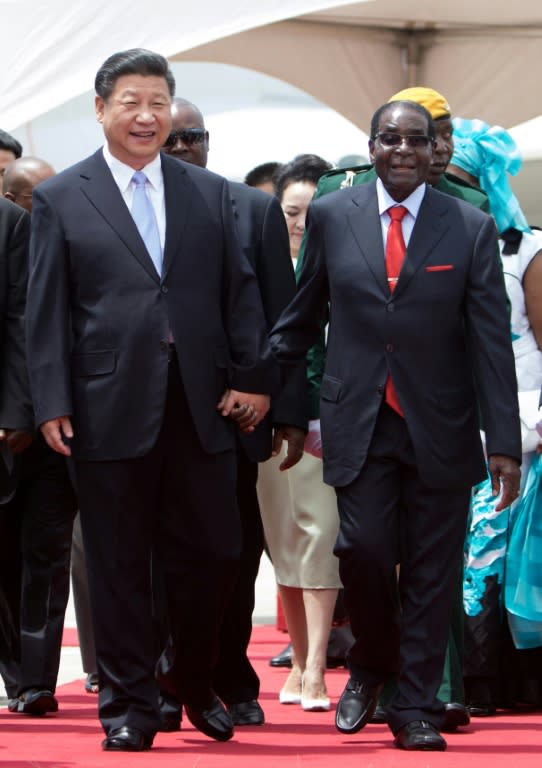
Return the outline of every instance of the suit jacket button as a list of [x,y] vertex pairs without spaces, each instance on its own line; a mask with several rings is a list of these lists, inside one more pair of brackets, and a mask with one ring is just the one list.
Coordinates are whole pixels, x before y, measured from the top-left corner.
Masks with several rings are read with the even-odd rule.
[[385,348],[386,352],[388,352],[390,353],[394,351],[394,345],[392,344],[387,344]]
[[166,285],[162,285],[161,287],[161,291],[163,294],[167,294],[168,292],[168,287]]
[[390,302],[387,306],[386,308],[388,312],[394,312],[395,308],[394,304]]
[[386,388],[382,385],[380,385],[377,387],[377,391],[379,395],[382,395],[384,393],[385,389]]

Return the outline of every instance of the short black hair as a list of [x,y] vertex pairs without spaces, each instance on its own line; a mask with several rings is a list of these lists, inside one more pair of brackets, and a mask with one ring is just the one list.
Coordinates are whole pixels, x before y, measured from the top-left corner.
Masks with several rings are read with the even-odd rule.
[[316,154],[300,154],[291,161],[281,167],[274,180],[276,192],[276,196],[281,200],[285,189],[288,185],[294,182],[309,182],[317,185],[320,178],[323,174],[332,169],[333,165]]
[[434,141],[435,137],[435,129],[432,116],[428,110],[420,104],[416,102],[408,100],[397,100],[399,101],[387,102],[379,107],[374,114],[371,120],[370,135],[371,139],[375,139],[377,134],[380,120],[383,113],[389,109],[398,106],[406,106],[410,107],[424,116],[427,121],[428,127],[428,134]]
[[20,158],[22,154],[22,146],[19,141],[12,136],[8,133],[1,129],[0,130],[0,149],[12,152],[16,159]]
[[121,76],[134,74],[138,75],[164,77],[167,83],[170,95],[173,99],[175,91],[175,80],[168,63],[167,59],[160,54],[141,48],[135,48],[113,54],[104,62],[96,74],[95,83],[95,90],[98,96],[107,101],[114,89],[116,82]]
[[282,166],[281,163],[274,161],[269,161],[255,167],[246,174],[244,181],[245,184],[249,186],[255,187],[268,182],[274,183],[274,179]]

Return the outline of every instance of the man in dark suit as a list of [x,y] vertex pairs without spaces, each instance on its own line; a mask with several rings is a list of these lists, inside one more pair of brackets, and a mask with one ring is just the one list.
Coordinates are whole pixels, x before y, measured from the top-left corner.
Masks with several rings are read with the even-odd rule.
[[[260,427],[251,435],[239,434],[237,442],[237,499],[241,517],[242,545],[239,574],[226,609],[219,637],[219,654],[213,675],[214,689],[227,706],[235,725],[261,725],[264,721],[264,713],[258,701],[260,681],[246,653],[252,629],[255,583],[264,546],[264,536],[256,490],[258,463],[278,454],[283,438],[288,441],[288,455],[280,467],[285,470],[294,465],[302,456],[306,425],[305,400],[305,369],[301,366],[287,388],[273,404],[272,409]],[[239,240],[256,275],[267,326],[270,330],[295,293],[295,281],[285,220],[277,198],[243,184],[230,182],[231,199]],[[172,104],[172,131],[166,143],[165,152],[179,159],[203,167],[207,166],[209,135],[205,127],[203,116],[197,106],[177,97]],[[165,727],[177,725],[180,713],[177,707],[165,722]]]
[[[9,711],[30,715],[41,715],[58,710],[55,691],[59,667],[65,611],[69,594],[70,545],[76,502],[68,474],[66,458],[51,450],[40,433],[17,458],[16,489],[12,499],[2,509],[3,518],[10,517],[10,536],[2,542],[10,551],[10,561],[18,552],[19,562],[5,575],[16,601],[11,613],[19,618],[15,628],[16,648],[11,660],[17,682],[17,696],[11,696],[8,705]],[[42,159],[22,156],[7,166],[4,175],[3,195],[32,214],[32,188],[54,174],[54,169]],[[22,263],[27,272],[27,253]]]
[[[330,302],[330,320],[325,372],[321,389],[321,418],[325,480],[336,488],[340,518],[336,552],[355,641],[348,658],[350,677],[336,711],[336,727],[343,733],[356,733],[371,719],[383,681],[397,675],[397,689],[388,707],[389,723],[399,749],[445,750],[446,744],[439,731],[445,721],[444,705],[436,697],[442,673],[453,591],[464,537],[471,486],[486,476],[485,461],[479,437],[478,401],[486,430],[489,466],[495,494],[503,490],[497,506],[505,508],[517,495],[521,446],[514,366],[495,228],[491,218],[468,204],[435,191],[425,184],[432,156],[434,129],[430,114],[419,104],[400,101],[382,106],[373,117],[369,150],[379,178],[373,183],[328,194],[310,206],[305,257],[296,297],[272,331],[272,346],[280,361],[298,362],[318,334],[323,313]],[[395,564],[400,561],[400,613],[397,605]]]
[[19,620],[20,580],[12,575],[20,572],[20,549],[12,545],[19,537],[19,521],[14,518],[8,505],[16,489],[16,457],[32,443],[33,417],[25,364],[24,333],[24,316],[28,267],[28,245],[30,230],[30,219],[27,212],[0,196],[0,670],[9,700],[14,699],[18,688],[18,659],[19,653],[16,628]]
[[183,657],[174,670],[175,687],[193,725],[211,737],[226,741],[233,734],[232,720],[212,690],[211,673],[216,651],[217,631],[240,553],[240,524],[235,495],[235,425],[227,417],[239,408],[243,412],[242,429],[252,430],[266,414],[277,374],[266,341],[264,317],[254,274],[243,255],[236,236],[227,180],[159,153],[172,127],[170,109],[175,83],[165,58],[138,48],[112,55],[96,73],[96,113],[107,139],[103,149],[41,185],[34,193],[28,301],[28,363],[36,420],[50,446],[61,453],[74,455],[82,526],[86,549],[100,684],[99,713],[106,734],[103,749],[138,751],[149,748],[160,724],[151,620],[150,553],[154,549],[163,564],[174,646],[184,648]]

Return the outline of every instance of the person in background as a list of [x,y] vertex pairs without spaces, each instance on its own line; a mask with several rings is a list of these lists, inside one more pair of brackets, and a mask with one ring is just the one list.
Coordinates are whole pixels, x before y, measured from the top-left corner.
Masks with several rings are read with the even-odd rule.
[[[27,356],[36,421],[50,447],[62,455],[73,455],[88,569],[99,678],[99,714],[105,734],[101,747],[108,751],[142,751],[150,748],[160,723],[151,609],[151,551],[163,563],[173,646],[184,648],[171,673],[174,688],[195,728],[222,742],[233,737],[233,721],[211,687],[221,617],[236,573],[241,545],[241,526],[236,501],[236,429],[253,430],[268,412],[270,395],[278,385],[278,367],[271,357],[256,279],[239,247],[226,179],[160,153],[171,130],[171,104],[176,84],[165,57],[140,48],[113,53],[95,75],[95,109],[106,143],[91,156],[51,178],[34,190],[27,313]],[[242,411],[242,419],[235,424],[230,417]]]
[[[465,547],[464,601],[465,617],[465,685],[468,708],[472,716],[488,716],[496,713],[497,706],[529,705],[533,707],[542,707],[542,636],[527,624],[528,642],[516,628],[517,618],[505,606],[505,591],[516,591],[517,584],[512,582],[512,568],[505,565],[515,538],[512,534],[517,524],[530,471],[539,460],[537,454],[538,440],[535,432],[524,430],[521,496],[496,516],[491,499],[490,481],[486,480],[474,488]],[[512,347],[514,351],[522,425],[536,420],[542,376],[542,232],[530,228],[509,183],[509,177],[520,172],[522,161],[517,146],[509,133],[501,126],[491,126],[483,121],[454,118],[455,147],[450,166],[454,174],[483,189],[488,196],[491,210],[499,232],[499,244],[506,289],[511,308]],[[525,560],[538,545],[533,523],[518,552],[513,552],[513,558]],[[542,569],[542,561],[539,557],[530,567],[533,574]],[[535,593],[531,588],[531,607],[535,604]]]
[[[278,474],[276,463],[271,462],[261,468],[258,491],[266,539],[272,560],[292,647],[292,667],[279,695],[282,704],[300,704],[305,711],[329,710],[330,704],[325,682],[327,646],[337,593],[340,583],[337,560],[332,551],[338,528],[338,517],[335,497],[331,489],[324,485],[322,477],[322,460],[306,453],[302,462],[288,472],[286,478]],[[298,156],[281,168],[276,178],[277,195],[285,217],[290,238],[290,253],[295,262],[304,231],[306,212],[320,177],[331,165],[317,155],[305,154]],[[307,398],[303,404],[310,417],[311,405]]]
[[[439,732],[446,719],[444,704],[437,698],[445,656],[453,594],[460,566],[471,488],[487,471],[479,435],[478,403],[486,426],[490,472],[499,511],[518,495],[521,446],[514,363],[506,315],[506,299],[493,220],[472,205],[440,193],[425,183],[432,159],[435,136],[431,113],[410,100],[383,104],[372,117],[369,150],[378,180],[313,201],[309,209],[305,257],[294,302],[286,309],[271,334],[272,350],[281,364],[297,364],[318,336],[328,307],[330,318],[320,404],[325,481],[335,487],[341,524],[335,548],[355,642],[348,653],[349,680],[337,706],[335,722],[340,733],[355,734],[371,720],[383,682],[396,676],[398,686],[386,710],[396,747],[407,750],[445,750],[446,742]],[[402,563],[398,581],[395,563]]]
[[3,192],[3,178],[6,166],[22,156],[22,146],[15,138],[8,133],[0,129],[0,196]]
[[[240,510],[243,540],[239,573],[226,609],[218,640],[219,652],[213,675],[214,690],[226,705],[235,725],[261,725],[264,721],[264,713],[258,701],[260,684],[258,677],[247,655],[247,649],[251,634],[255,594],[255,583],[264,546],[263,530],[256,490],[259,464],[280,451],[283,440],[288,444],[287,455],[282,461],[280,469],[285,470],[297,463],[302,456],[306,425],[304,402],[305,386],[304,365],[298,373],[297,380],[273,402],[269,416],[252,435],[239,434],[236,445],[237,463],[237,501]],[[240,243],[256,275],[267,326],[269,330],[295,293],[295,278],[289,254],[288,235],[279,203],[275,197],[243,184],[230,182],[231,203]],[[171,156],[205,168],[208,160],[209,134],[205,127],[203,115],[197,106],[183,99],[175,98],[172,104],[172,131],[167,139],[164,151]],[[178,724],[180,708],[163,693],[163,720],[169,729]],[[160,675],[162,682],[167,674],[167,659],[161,659],[166,668]],[[174,652],[183,653],[181,647]]]
[[275,195],[276,192],[274,180],[278,173],[282,164],[274,161],[270,161],[259,165],[250,170],[245,176],[244,183],[249,186],[259,189],[270,194]]
[[[9,699],[8,710],[14,713],[29,715],[41,715],[58,711],[58,703],[55,692],[60,660],[64,619],[69,593],[70,546],[73,520],[76,510],[76,498],[69,478],[66,458],[54,452],[47,444],[41,434],[36,434],[32,443],[20,456],[17,489],[5,512],[18,521],[17,538],[10,539],[10,547],[20,552],[20,568],[11,572],[10,578],[19,582],[20,599],[19,620],[16,630],[19,648],[15,658],[17,665],[17,695]],[[55,171],[49,163],[34,157],[21,157],[6,166],[4,177],[4,196],[32,214],[32,196],[34,188],[54,175]]]
[[17,488],[20,455],[31,445],[34,431],[32,407],[26,372],[24,337],[24,315],[25,309],[30,218],[27,212],[0,195],[0,496],[0,670],[9,702],[16,699],[19,681],[20,645],[19,641],[21,552],[20,547],[20,520],[10,505]]
[[24,156],[5,166],[3,180],[3,193],[5,197],[31,213],[32,209],[32,195],[34,187],[54,175],[55,171],[51,165],[42,159],[30,156]]

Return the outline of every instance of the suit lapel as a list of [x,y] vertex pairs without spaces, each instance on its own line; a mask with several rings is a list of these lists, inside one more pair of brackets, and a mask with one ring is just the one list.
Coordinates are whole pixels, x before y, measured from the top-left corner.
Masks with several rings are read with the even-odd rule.
[[381,227],[376,190],[376,181],[354,188],[353,194],[350,205],[347,211],[347,216],[355,239],[362,254],[377,282],[385,296],[389,296]]
[[183,233],[186,227],[195,196],[192,183],[183,165],[179,160],[162,155],[162,168],[164,180],[164,184],[166,215],[166,235],[162,276],[164,281],[179,248]]
[[142,266],[155,281],[159,283],[159,277],[125,202],[103,156],[102,150],[98,150],[88,161],[87,165],[81,174],[83,180],[82,191],[108,224],[112,228]]
[[427,187],[425,196],[420,207],[409,243],[405,259],[394,293],[395,297],[402,292],[419,269],[426,261],[449,227],[446,221],[447,207],[445,203],[445,197],[434,192],[431,188]]

